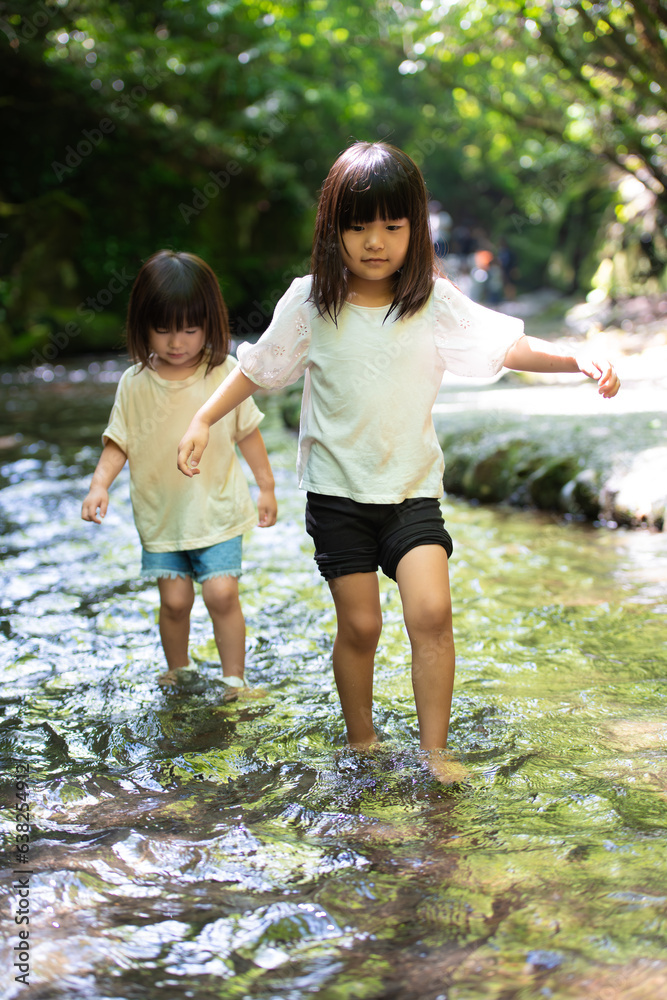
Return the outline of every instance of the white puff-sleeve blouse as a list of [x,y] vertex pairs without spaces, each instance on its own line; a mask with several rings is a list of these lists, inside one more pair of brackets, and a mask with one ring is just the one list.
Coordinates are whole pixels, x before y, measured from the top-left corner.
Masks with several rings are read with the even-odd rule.
[[311,287],[311,276],[305,276],[294,280],[286,293],[277,303],[271,324],[256,344],[241,343],[236,353],[242,371],[257,384],[268,389],[279,389],[296,382],[306,369],[311,338],[311,315],[316,313],[312,303],[307,302]]
[[300,487],[313,492],[341,496],[368,503],[395,503],[412,496],[441,497],[444,460],[430,415],[445,371],[476,377],[492,376],[500,370],[508,350],[523,335],[522,321],[474,303],[447,279],[437,278],[430,300],[418,314],[406,318],[386,317],[387,307],[371,308],[345,303],[336,323],[319,315],[310,300],[311,277],[296,278],[276,307],[270,326],[255,345],[241,344],[237,353],[242,371],[255,383],[270,390],[287,386],[305,374],[297,465]]
[[441,278],[434,283],[433,299],[434,311],[434,335],[437,350],[446,372],[471,377],[491,377],[501,369],[508,351],[523,334],[523,320],[485,307],[467,297],[449,280]]
[[[502,368],[506,354],[523,333],[523,323],[520,319],[485,307],[467,297],[448,279],[440,278],[435,281],[432,298],[425,308],[432,314],[434,342],[445,372],[472,377],[492,377]],[[244,343],[239,346],[238,356],[243,372],[259,385],[267,389],[281,388],[298,380],[307,368],[312,319],[318,315],[313,303],[308,301],[311,288],[310,275],[294,280],[287,292],[278,302],[271,325],[256,345]]]

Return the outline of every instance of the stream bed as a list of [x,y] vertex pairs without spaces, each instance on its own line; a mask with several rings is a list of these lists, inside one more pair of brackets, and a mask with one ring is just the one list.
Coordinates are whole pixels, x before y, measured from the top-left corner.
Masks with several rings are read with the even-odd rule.
[[[667,534],[605,529],[535,513],[443,500],[444,516],[455,545],[451,568],[458,659],[449,748],[470,772],[466,783],[446,788],[429,773],[419,749],[407,647],[396,586],[382,579],[384,629],[376,665],[376,724],[384,742],[374,753],[348,750],[329,659],[336,624],[328,591],[316,571],[295,479],[295,435],[283,428],[273,398],[257,399],[268,415],[262,428],[276,475],[280,522],[246,537],[241,595],[248,628],[248,692],[236,703],[224,703],[210,623],[198,593],[192,621],[191,653],[207,683],[201,694],[165,694],[155,682],[163,666],[156,619],[157,588],[138,578],[139,552],[124,472],[112,490],[110,511],[102,527],[80,521],[81,508],[122,363],[86,359],[21,380],[7,373],[1,379],[0,521],[4,532],[0,609],[0,739],[5,862],[1,878],[1,997],[37,1000],[304,1000],[315,995],[323,1000],[660,1000],[667,997]],[[30,968],[22,982],[16,955]]]

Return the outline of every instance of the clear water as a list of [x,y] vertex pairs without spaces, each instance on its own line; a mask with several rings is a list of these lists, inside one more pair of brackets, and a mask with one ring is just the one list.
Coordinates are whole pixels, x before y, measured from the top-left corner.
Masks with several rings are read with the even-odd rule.
[[[242,592],[248,627],[250,696],[223,705],[209,622],[199,596],[193,618],[193,653],[209,683],[203,695],[166,695],[154,683],[162,664],[156,621],[157,590],[137,578],[138,549],[124,476],[120,478],[103,528],[78,518],[119,369],[111,363],[56,371],[53,381],[23,384],[4,376],[0,510],[4,538],[0,710],[6,869],[1,879],[3,998],[23,995],[12,970],[18,901],[13,870],[30,871],[30,997],[99,1000],[214,998],[361,1000],[505,1000],[530,998],[659,1000],[667,995],[667,658],[665,646],[667,535],[597,530],[528,513],[475,508],[447,499],[443,510],[456,547],[451,565],[458,658],[450,747],[470,770],[464,786],[443,788],[424,766],[419,751],[407,651],[395,585],[383,582],[385,627],[376,668],[376,720],[385,743],[375,754],[347,751],[329,660],[335,620],[302,524],[303,499],[294,486],[294,436],[283,430],[269,399],[265,434],[277,474],[281,522],[248,538]],[[29,766],[29,866],[15,862],[16,763]]]

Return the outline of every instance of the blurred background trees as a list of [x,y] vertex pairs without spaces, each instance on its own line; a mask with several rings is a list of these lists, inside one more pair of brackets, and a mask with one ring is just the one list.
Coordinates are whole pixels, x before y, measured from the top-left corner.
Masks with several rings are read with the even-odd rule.
[[352,3],[347,0],[171,0],[167,3],[88,0],[12,0],[0,4],[3,163],[0,191],[0,360],[34,360],[61,352],[119,348],[129,285],[142,259],[163,246],[198,252],[215,267],[240,337],[261,332],[292,276],[306,272],[318,189],[336,155],[353,139],[386,139],[406,149],[420,163],[432,195],[451,216],[453,233],[466,232],[475,247],[508,247],[514,256],[519,292],[549,285],[567,293],[622,297],[665,290],[667,189],[667,14],[661,0],[578,2],[488,0]]

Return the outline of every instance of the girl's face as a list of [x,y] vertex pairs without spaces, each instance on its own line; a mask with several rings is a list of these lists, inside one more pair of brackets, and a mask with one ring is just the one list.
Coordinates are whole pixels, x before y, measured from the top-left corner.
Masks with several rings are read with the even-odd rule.
[[149,345],[151,353],[157,357],[159,364],[155,366],[158,370],[166,367],[173,377],[184,377],[188,370],[194,370],[200,362],[206,339],[204,328],[193,326],[177,330],[168,330],[160,328],[150,330]]
[[377,217],[373,222],[355,224],[342,232],[341,254],[344,265],[352,275],[359,279],[372,282],[387,281],[402,267],[407,254],[410,237],[410,221],[406,218],[388,220]]

